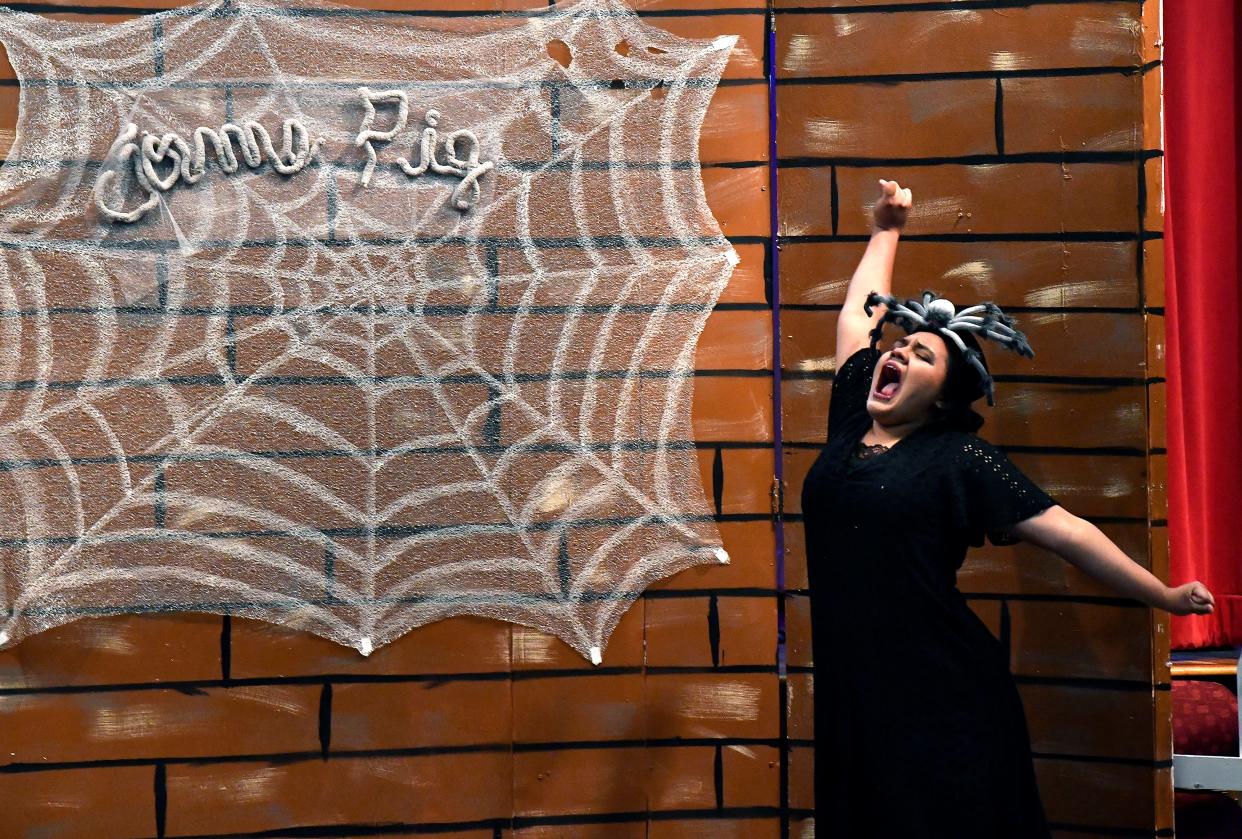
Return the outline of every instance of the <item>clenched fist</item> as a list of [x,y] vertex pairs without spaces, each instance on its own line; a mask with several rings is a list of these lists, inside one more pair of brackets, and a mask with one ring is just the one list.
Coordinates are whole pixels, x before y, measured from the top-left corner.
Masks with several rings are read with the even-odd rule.
[[873,207],[874,230],[901,230],[905,225],[908,211],[912,205],[912,193],[910,189],[902,189],[897,182],[879,179],[880,195]]
[[1172,587],[1167,590],[1166,597],[1168,602],[1166,608],[1170,612],[1176,615],[1203,614],[1211,614],[1214,604],[1214,598],[1210,591],[1199,581],[1195,581],[1176,587]]

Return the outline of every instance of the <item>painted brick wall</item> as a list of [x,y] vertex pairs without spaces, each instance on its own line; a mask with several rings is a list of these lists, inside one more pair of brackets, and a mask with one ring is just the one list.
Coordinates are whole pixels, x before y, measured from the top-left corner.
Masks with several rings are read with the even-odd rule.
[[[896,177],[922,200],[898,262],[897,291],[939,287],[951,296],[990,296],[1017,313],[1039,354],[1036,369],[996,356],[1001,398],[985,432],[1038,481],[1160,573],[1164,566],[1160,341],[1158,161],[1154,89],[1154,2],[986,3],[777,3],[775,11],[717,0],[643,0],[636,5],[653,23],[690,36],[742,35],[704,127],[701,149],[708,200],[742,260],[699,346],[694,419],[704,483],[713,497],[732,566],[693,568],[652,588],[624,617],[599,668],[540,632],[482,619],[454,618],[416,630],[368,659],[310,635],[251,621],[200,615],[132,616],[78,622],[27,640],[0,658],[0,836],[178,836],[310,831],[325,836],[432,833],[453,837],[779,837],[811,835],[812,662],[799,512],[800,481],[822,439],[831,374],[831,325],[867,232],[865,209],[876,176]],[[1169,826],[1166,625],[1038,550],[988,548],[969,559],[961,580],[979,614],[1010,647],[1032,728],[1046,801],[1061,836],[1150,835]],[[767,75],[774,66],[778,78],[780,202],[786,594],[778,593],[770,492],[775,458]],[[423,12],[530,8],[544,0],[380,0],[375,7]],[[37,11],[112,22],[165,3],[124,4],[39,5]],[[16,90],[11,69],[0,63],[0,154],[15,125]],[[778,669],[778,620],[787,623],[787,679]],[[766,51],[769,20],[776,21],[777,53]]]
[[[1017,317],[1038,355],[1034,363],[1001,352],[989,355],[999,394],[982,433],[1070,510],[1096,523],[1130,555],[1163,577],[1168,574],[1163,499],[1162,291],[1159,190],[1159,55],[1156,2],[1006,3],[883,3],[790,0],[776,4],[779,141],[784,459],[793,503],[823,435],[834,363],[831,326],[865,245],[876,178],[892,178],[913,189],[916,204],[896,262],[895,293],[913,295],[933,287],[955,300],[993,299]],[[969,557],[958,578],[974,610],[1006,645],[1027,713],[1044,802],[1059,836],[1172,835],[1166,617],[1115,595],[1055,556],[1028,545],[1000,549],[989,545]],[[813,805],[809,778],[812,686],[805,566],[797,509],[787,505],[790,729],[794,812]]]

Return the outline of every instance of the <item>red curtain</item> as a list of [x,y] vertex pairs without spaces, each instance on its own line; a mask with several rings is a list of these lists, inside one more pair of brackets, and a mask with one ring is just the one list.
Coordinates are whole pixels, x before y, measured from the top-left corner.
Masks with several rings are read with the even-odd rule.
[[1172,586],[1199,578],[1214,593],[1216,605],[1213,615],[1172,617],[1172,643],[1175,649],[1242,645],[1242,328],[1239,267],[1238,160],[1239,27],[1242,11],[1234,0],[1166,0],[1163,9],[1165,157],[1165,236],[1170,558]]

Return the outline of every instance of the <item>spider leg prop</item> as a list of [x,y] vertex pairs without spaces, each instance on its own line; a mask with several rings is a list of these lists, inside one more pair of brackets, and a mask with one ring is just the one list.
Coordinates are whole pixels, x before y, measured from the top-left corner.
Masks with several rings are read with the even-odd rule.
[[983,382],[987,400],[989,406],[994,406],[994,398],[993,381],[980,361],[977,353],[972,350],[967,356],[969,361],[975,369]]
[[868,316],[872,316],[872,307],[881,303],[886,304],[887,310],[870,333],[870,347],[874,348],[882,336],[883,325],[891,320],[910,332],[930,324],[925,316],[925,310],[918,302],[911,300],[903,303],[894,297],[871,292],[864,304],[864,309]]

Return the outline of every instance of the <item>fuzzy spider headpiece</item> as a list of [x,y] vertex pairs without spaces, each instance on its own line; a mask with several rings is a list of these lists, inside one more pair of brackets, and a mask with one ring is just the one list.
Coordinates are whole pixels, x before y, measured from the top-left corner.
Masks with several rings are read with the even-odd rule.
[[952,341],[979,376],[989,406],[993,405],[993,381],[983,362],[979,351],[966,345],[958,332],[971,333],[991,340],[1023,356],[1033,358],[1034,354],[1023,333],[1015,328],[1015,320],[990,301],[958,311],[948,299],[939,297],[932,291],[924,290],[922,303],[911,299],[902,303],[895,297],[871,292],[863,305],[868,316],[872,315],[872,307],[881,303],[886,304],[887,310],[870,334],[873,350],[881,337],[884,324],[889,321],[896,323],[909,333],[922,329],[934,330]]

